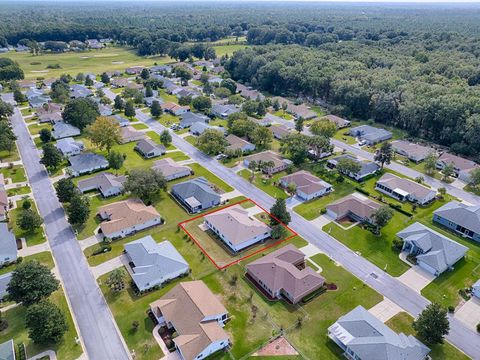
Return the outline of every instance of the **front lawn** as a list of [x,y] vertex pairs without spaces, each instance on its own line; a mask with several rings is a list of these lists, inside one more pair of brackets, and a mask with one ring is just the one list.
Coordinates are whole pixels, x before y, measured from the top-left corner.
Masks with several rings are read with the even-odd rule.
[[[158,135],[155,131],[151,130],[145,132],[148,137],[158,144],[161,144],[160,139],[160,135]],[[166,148],[167,152],[169,150],[174,150],[177,148],[172,144],[171,144]]]
[[45,123],[46,124],[35,123],[30,125],[29,124],[28,128],[31,134],[31,135],[35,135],[39,134],[40,130],[45,129],[53,130],[51,124]]
[[294,117],[290,114],[283,110],[279,110],[275,112],[273,112],[273,115],[277,116],[286,120],[294,120]]
[[137,130],[144,130],[149,128],[148,126],[142,123],[138,123],[136,124],[130,125]]
[[7,190],[7,193],[9,197],[17,195],[23,195],[28,194],[31,192],[31,188],[28,186],[20,186],[22,187],[17,187]]
[[6,162],[6,163],[20,160],[20,156],[19,156],[17,148],[16,149],[16,145],[13,150],[10,152],[6,150],[4,150],[0,151],[0,159],[2,162]]
[[234,188],[229,185],[212,173],[197,163],[193,163],[188,165],[194,172],[195,177],[200,177],[200,176],[205,178],[211,183],[215,185],[219,188],[225,192],[230,192],[234,190]]
[[348,135],[349,129],[341,129],[337,131],[333,137],[335,139],[341,141],[350,145],[353,145],[357,143],[354,137]]
[[24,182],[28,180],[27,179],[24,168],[20,165],[16,165],[12,167],[0,168],[0,173],[3,174],[4,178],[10,178],[13,184],[14,183]]
[[[288,174],[284,171],[275,174],[271,177],[267,177],[267,176],[261,173],[257,172],[252,183],[257,187],[271,196],[275,198],[279,198],[284,199],[288,198],[289,196],[284,190],[274,184],[274,182],[278,182],[281,177],[282,177]],[[247,169],[243,169],[237,173],[249,182],[251,178],[251,171]]]
[[[54,263],[52,255],[49,251],[45,251],[45,252],[38,253],[24,257],[23,262],[35,260],[51,269],[53,269],[54,265]],[[16,264],[11,264],[11,265],[4,267],[0,268],[0,275],[13,271],[16,267]]]
[[[38,245],[46,241],[46,238],[44,234],[43,227],[39,227],[33,231],[26,231],[21,229],[17,224],[17,220],[23,210],[22,206],[25,200],[19,200],[15,209],[9,211],[8,215],[9,217],[9,222],[10,226],[13,230],[14,235],[17,239],[21,238],[25,238],[28,246]],[[30,201],[32,210],[38,213],[35,203],[31,199]]]
[[[438,344],[431,346],[430,345],[431,351],[429,355],[434,360],[448,360],[452,359],[459,360],[468,359],[470,358],[463,353],[446,341],[445,340],[444,344]],[[405,312],[401,312],[386,322],[386,325],[396,332],[402,332],[407,335],[417,336],[415,331],[412,326],[414,318]]]

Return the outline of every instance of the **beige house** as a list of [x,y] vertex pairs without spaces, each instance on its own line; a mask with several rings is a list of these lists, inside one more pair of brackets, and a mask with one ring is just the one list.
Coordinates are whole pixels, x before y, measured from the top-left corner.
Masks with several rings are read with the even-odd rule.
[[178,335],[173,340],[181,358],[185,360],[198,360],[206,357],[229,346],[230,342],[229,336],[223,328],[228,318],[228,312],[218,299],[202,281],[191,281],[180,283],[158,300],[150,304],[150,308],[158,323],[176,331]]
[[103,234],[106,238],[113,239],[122,238],[148,228],[161,224],[162,220],[161,216],[153,206],[147,206],[139,199],[127,199],[127,200],[114,203],[99,208],[98,215],[103,222],[100,225],[99,233]]
[[337,129],[339,129],[347,127],[351,125],[351,123],[350,121],[343,118],[339,117],[335,115],[329,114],[331,115],[326,115],[324,118],[333,123],[337,126]]
[[391,142],[393,148],[395,152],[417,163],[423,161],[428,155],[432,153],[436,153],[434,149],[404,140],[396,140]]
[[376,210],[382,206],[382,205],[359,194],[355,193],[347,196],[331,204],[326,207],[327,214],[335,220],[339,220],[347,217],[360,222],[372,222],[372,216]]
[[467,183],[471,182],[470,181],[470,172],[480,166],[473,161],[445,152],[438,158],[436,165],[437,169],[441,170],[448,164],[453,164],[454,168],[454,174],[461,180]]
[[273,174],[284,170],[288,168],[292,163],[290,160],[282,158],[281,156],[270,150],[250,155],[244,158],[244,164],[247,168],[250,162],[254,160],[257,164],[260,163],[267,163],[272,162],[273,166],[264,169],[263,171],[268,174]]
[[271,228],[261,221],[249,215],[248,211],[239,205],[235,205],[207,215],[206,214],[204,223],[214,233],[235,253],[255,244],[265,240],[271,236]]
[[167,181],[170,181],[191,175],[193,171],[190,167],[178,164],[173,159],[169,158],[165,158],[155,162],[153,168],[155,170],[159,170],[163,175]]
[[226,148],[227,151],[235,151],[240,150],[243,152],[247,152],[254,151],[255,149],[255,145],[233,134],[230,134],[225,138],[229,145]]
[[375,189],[400,201],[409,201],[424,205],[434,200],[437,194],[436,190],[429,188],[409,179],[403,178],[390,173],[386,173],[376,183]]
[[260,289],[272,299],[285,299],[292,304],[296,304],[309,294],[322,287],[325,281],[323,277],[318,274],[311,268],[306,265],[304,253],[299,250],[294,246],[290,244],[265,256],[247,265],[247,277],[253,280]]
[[292,184],[296,187],[295,188],[296,195],[302,199],[307,201],[327,194],[333,191],[333,186],[317,177],[306,171],[302,170],[286,176],[280,178],[280,183],[282,187],[286,188]]
[[121,142],[123,144],[141,140],[146,138],[146,136],[144,132],[139,131],[134,128],[130,126],[120,128]]
[[6,220],[9,205],[8,196],[7,192],[5,188],[5,182],[4,175],[0,173],[0,221],[2,221]]

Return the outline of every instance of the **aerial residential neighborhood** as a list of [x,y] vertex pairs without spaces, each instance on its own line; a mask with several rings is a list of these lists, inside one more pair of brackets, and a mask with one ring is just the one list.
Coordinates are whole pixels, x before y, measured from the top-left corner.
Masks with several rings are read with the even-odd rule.
[[478,46],[480,7],[470,3],[447,4],[280,2],[88,2],[2,2],[0,14],[0,360],[201,360],[206,359],[311,360],[449,360],[480,359],[480,131]]

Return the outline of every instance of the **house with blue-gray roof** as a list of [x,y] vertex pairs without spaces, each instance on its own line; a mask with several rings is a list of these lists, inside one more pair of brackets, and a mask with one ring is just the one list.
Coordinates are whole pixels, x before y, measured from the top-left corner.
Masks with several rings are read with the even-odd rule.
[[221,196],[215,191],[210,183],[203,177],[199,177],[197,178],[176,184],[172,187],[171,194],[191,213],[196,213],[210,208],[219,205],[221,201]]
[[369,125],[363,125],[350,129],[349,134],[354,137],[357,137],[367,145],[373,145],[386,140],[392,138],[392,133],[386,130],[381,128],[377,128]]
[[470,206],[466,205],[457,201],[451,201],[434,211],[433,221],[442,225],[454,231],[464,237],[469,238],[480,243],[480,205]]

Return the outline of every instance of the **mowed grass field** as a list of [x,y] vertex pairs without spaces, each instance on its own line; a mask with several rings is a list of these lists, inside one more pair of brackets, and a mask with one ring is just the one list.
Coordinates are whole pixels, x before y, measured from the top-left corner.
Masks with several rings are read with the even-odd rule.
[[[24,70],[26,79],[35,79],[39,77],[48,78],[53,78],[58,77],[62,74],[67,73],[73,76],[81,72],[85,72],[100,74],[105,71],[122,70],[131,66],[151,66],[155,63],[159,64],[173,61],[168,57],[153,56],[151,57],[142,57],[137,55],[134,49],[114,46],[99,50],[94,50],[82,52],[72,52],[57,54],[43,54],[38,56],[34,56],[27,52],[11,52],[1,55],[1,57],[7,57],[18,62],[22,69]],[[57,69],[48,69],[48,65],[55,65],[57,64],[61,67]]]

